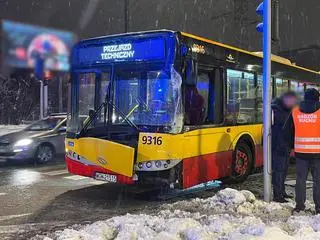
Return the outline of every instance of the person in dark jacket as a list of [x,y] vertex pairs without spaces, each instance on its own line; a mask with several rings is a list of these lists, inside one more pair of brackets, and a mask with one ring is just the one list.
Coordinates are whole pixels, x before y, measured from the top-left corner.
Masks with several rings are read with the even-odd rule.
[[[311,170],[313,181],[313,197],[315,205],[315,210],[316,214],[320,214],[320,105],[319,101],[320,93],[315,89],[307,89],[304,96],[304,101],[301,102],[300,106],[294,109],[288,122],[293,122],[294,126],[291,131],[293,132],[292,141],[294,141],[294,147],[296,162],[296,206],[294,211],[299,212],[305,210],[306,192],[306,183],[309,171]],[[289,129],[292,127],[288,125],[285,129]]]
[[287,202],[286,198],[292,198],[292,196],[288,195],[285,190],[285,182],[288,170],[290,154],[291,149],[293,148],[291,139],[293,133],[289,127],[285,128],[284,125],[294,124],[289,122],[288,123],[293,107],[296,105],[297,99],[295,92],[290,91],[283,94],[280,98],[276,98],[273,102],[271,107],[272,109],[272,141],[272,173],[273,195],[273,200],[277,202]]

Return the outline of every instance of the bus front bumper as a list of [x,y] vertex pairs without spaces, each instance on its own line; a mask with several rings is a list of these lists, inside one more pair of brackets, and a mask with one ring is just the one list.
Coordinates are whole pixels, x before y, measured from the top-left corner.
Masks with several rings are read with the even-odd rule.
[[119,174],[94,164],[87,164],[71,159],[67,154],[65,158],[67,166],[69,172],[73,174],[78,175],[89,177],[102,181],[110,182],[114,183],[123,184],[134,184],[135,182],[134,177],[130,177]]

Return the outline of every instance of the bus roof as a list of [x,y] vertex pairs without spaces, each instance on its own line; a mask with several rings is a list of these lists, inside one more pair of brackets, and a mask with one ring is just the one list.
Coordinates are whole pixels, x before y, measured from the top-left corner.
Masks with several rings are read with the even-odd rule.
[[[262,59],[263,55],[258,52],[252,52],[225,44],[211,40],[191,34],[184,32],[175,31],[163,29],[163,30],[144,31],[138,32],[134,32],[118,34],[97,37],[83,40],[76,44],[75,48],[83,46],[88,44],[92,44],[102,43],[106,40],[125,37],[136,37],[148,35],[158,35],[167,34],[171,35],[176,34],[180,34],[183,36],[200,41],[202,41],[214,45],[248,55]],[[320,72],[303,67],[295,65],[295,64],[290,62],[290,61],[278,56],[272,55],[272,61],[279,64],[294,68],[294,69],[307,72],[310,74],[315,74],[319,80],[320,77]]]
[[[208,43],[232,50],[240,52],[246,54],[251,55],[255,57],[263,58],[263,56],[261,53],[253,52],[248,51],[243,49],[238,48],[228,45],[211,40],[197,36],[188,33],[182,32],[181,33],[182,35],[187,37],[202,41]],[[314,70],[309,69],[304,67],[298,66],[294,64],[284,61],[277,56],[273,56],[272,59],[273,62],[275,62],[292,67],[300,70],[307,71],[314,74],[320,75],[320,73]]]
[[161,30],[152,30],[148,31],[132,32],[116,34],[114,34],[102,36],[90,38],[79,41],[78,44],[80,44],[90,42],[102,40],[112,38],[124,37],[137,36],[142,35],[140,36],[147,34],[155,34],[160,33],[158,34],[165,33],[169,33],[173,34],[178,32],[176,31],[169,30],[163,29]]

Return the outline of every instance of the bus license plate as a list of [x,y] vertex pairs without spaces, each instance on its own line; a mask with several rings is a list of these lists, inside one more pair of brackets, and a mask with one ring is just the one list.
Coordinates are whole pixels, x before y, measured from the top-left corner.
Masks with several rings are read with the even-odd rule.
[[112,175],[108,174],[100,173],[97,172],[97,174],[96,172],[94,178],[97,180],[103,181],[116,183],[117,181],[117,177],[116,175]]

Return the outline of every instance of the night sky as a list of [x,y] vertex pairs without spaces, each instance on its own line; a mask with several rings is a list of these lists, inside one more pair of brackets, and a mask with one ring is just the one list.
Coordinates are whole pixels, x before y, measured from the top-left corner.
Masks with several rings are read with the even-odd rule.
[[[260,20],[254,11],[260,1],[254,0],[128,0],[128,16],[128,31],[138,31],[156,29],[168,29],[184,31],[254,51],[261,51],[261,35],[254,30],[256,25]],[[80,39],[83,38],[125,32],[125,0],[0,0],[0,19],[7,19],[72,31],[76,33]],[[280,42],[274,45],[274,51],[290,55],[296,49],[312,47],[311,57],[305,57],[305,64],[317,69],[318,63],[314,62],[318,51],[315,46],[320,46],[320,32],[317,28],[320,19],[319,15],[320,9],[319,0],[310,0],[306,1],[296,0],[280,0]]]

